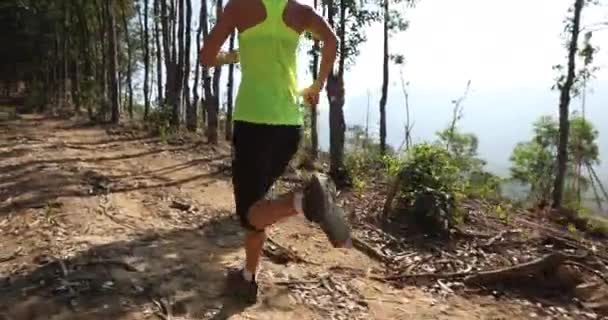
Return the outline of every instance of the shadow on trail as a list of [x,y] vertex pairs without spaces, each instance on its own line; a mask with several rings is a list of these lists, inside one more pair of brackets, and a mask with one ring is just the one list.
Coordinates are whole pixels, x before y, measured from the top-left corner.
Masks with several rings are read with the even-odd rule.
[[0,167],[0,175],[26,169],[26,168],[39,165],[53,164],[55,165],[79,162],[96,163],[110,161],[133,159],[166,152],[171,152],[187,150],[191,147],[186,145],[185,147],[171,148],[162,148],[141,152],[126,154],[115,156],[105,156],[89,158],[78,157],[74,158],[46,159],[48,160],[37,160]]
[[[88,171],[73,173],[60,171],[42,175],[38,172],[32,172],[31,175],[38,175],[38,179],[26,177],[14,183],[6,185],[7,189],[0,192],[0,202],[5,201],[0,206],[0,216],[25,208],[42,208],[56,199],[62,197],[91,197],[106,194],[112,194],[171,187],[175,187],[195,181],[214,177],[220,179],[225,179],[222,171],[207,172],[181,179],[171,179],[160,176],[142,177],[148,180],[160,180],[165,182],[150,184],[140,184],[136,178],[127,175],[114,177],[102,175],[93,171]],[[28,196],[6,202],[12,198],[20,195],[28,191]],[[168,172],[175,172],[175,168]],[[188,168],[185,165],[182,169]]]
[[162,233],[151,231],[129,241],[118,241],[93,247],[88,250],[76,253],[73,257],[65,259],[50,257],[31,257],[31,263],[37,266],[30,270],[0,279],[0,320],[3,313],[11,319],[17,320],[68,319],[120,319],[134,313],[153,310],[162,313],[161,309],[171,310],[173,316],[188,315],[197,319],[225,319],[243,310],[245,306],[224,295],[225,272],[228,265],[234,263],[228,255],[239,249],[242,239],[242,230],[236,221],[229,215],[209,221],[198,227]]

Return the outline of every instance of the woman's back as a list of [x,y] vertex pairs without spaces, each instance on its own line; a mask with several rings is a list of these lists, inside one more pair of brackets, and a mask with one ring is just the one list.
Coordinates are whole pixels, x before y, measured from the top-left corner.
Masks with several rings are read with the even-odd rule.
[[301,30],[298,19],[298,4],[287,0],[260,0],[254,1],[250,0],[242,4],[241,15],[237,21],[237,27],[239,31],[239,54],[242,76],[236,100],[234,119],[244,121],[256,123],[286,125],[302,125],[302,112],[297,102],[298,91],[297,76],[297,52]]

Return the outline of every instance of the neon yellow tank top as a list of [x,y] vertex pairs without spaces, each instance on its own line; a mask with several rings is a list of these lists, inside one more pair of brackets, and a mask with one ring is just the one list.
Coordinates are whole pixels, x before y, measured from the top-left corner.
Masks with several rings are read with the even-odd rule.
[[233,120],[272,125],[303,125],[303,112],[298,102],[297,73],[297,52],[300,36],[297,32],[285,24],[282,16],[288,0],[262,0],[266,10],[266,20],[250,28],[239,34],[239,56],[242,76],[237,95]]

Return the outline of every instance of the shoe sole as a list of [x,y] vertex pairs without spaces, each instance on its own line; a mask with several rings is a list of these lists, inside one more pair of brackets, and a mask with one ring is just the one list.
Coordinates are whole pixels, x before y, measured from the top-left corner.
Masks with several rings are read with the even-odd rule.
[[319,174],[314,174],[311,180],[311,185],[312,193],[317,196],[322,195],[320,199],[315,199],[318,205],[315,219],[311,221],[318,223],[334,247],[350,247],[351,232],[350,227],[346,221],[342,208],[338,207],[333,200],[332,194],[334,194],[333,190],[330,190],[330,180],[326,177],[322,176]]

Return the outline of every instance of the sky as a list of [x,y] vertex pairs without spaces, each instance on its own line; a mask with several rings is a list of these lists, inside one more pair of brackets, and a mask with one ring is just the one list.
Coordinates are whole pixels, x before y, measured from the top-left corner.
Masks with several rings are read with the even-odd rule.
[[[409,84],[410,107],[414,124],[413,137],[415,141],[433,140],[435,132],[447,126],[451,116],[452,102],[463,94],[467,81],[471,80],[471,89],[464,103],[464,117],[458,126],[464,131],[475,133],[479,139],[479,154],[488,161],[489,170],[502,174],[508,174],[510,153],[517,142],[529,140],[532,132],[532,124],[540,115],[550,114],[557,115],[559,93],[551,90],[556,75],[551,66],[566,63],[566,54],[562,32],[572,0],[464,0],[455,1],[434,0],[420,0],[415,8],[396,7],[404,12],[410,23],[410,29],[391,38],[390,53],[405,55],[406,63],[404,67],[391,66],[391,79],[387,109],[389,145],[398,146],[403,142],[405,115],[400,72]],[[382,79],[382,35],[381,24],[370,26],[366,32],[368,39],[361,47],[361,53],[345,76],[346,103],[344,108],[347,125],[365,124],[369,100],[370,132],[378,132],[378,109]],[[599,143],[600,155],[606,159],[599,168],[603,180],[608,181],[608,89],[608,30],[594,33],[592,41],[600,50],[594,63],[600,70],[590,85],[593,91],[587,95],[587,114],[600,133]],[[586,8],[583,14],[583,25],[589,25],[601,20],[608,21],[608,5]],[[328,107],[322,98],[319,130],[321,147],[327,148],[329,139]],[[311,78],[306,67],[309,59],[303,53],[299,62],[301,87],[308,85]],[[580,109],[580,99],[574,99],[570,107],[574,110]],[[199,2],[195,0],[194,9],[198,10]]]

